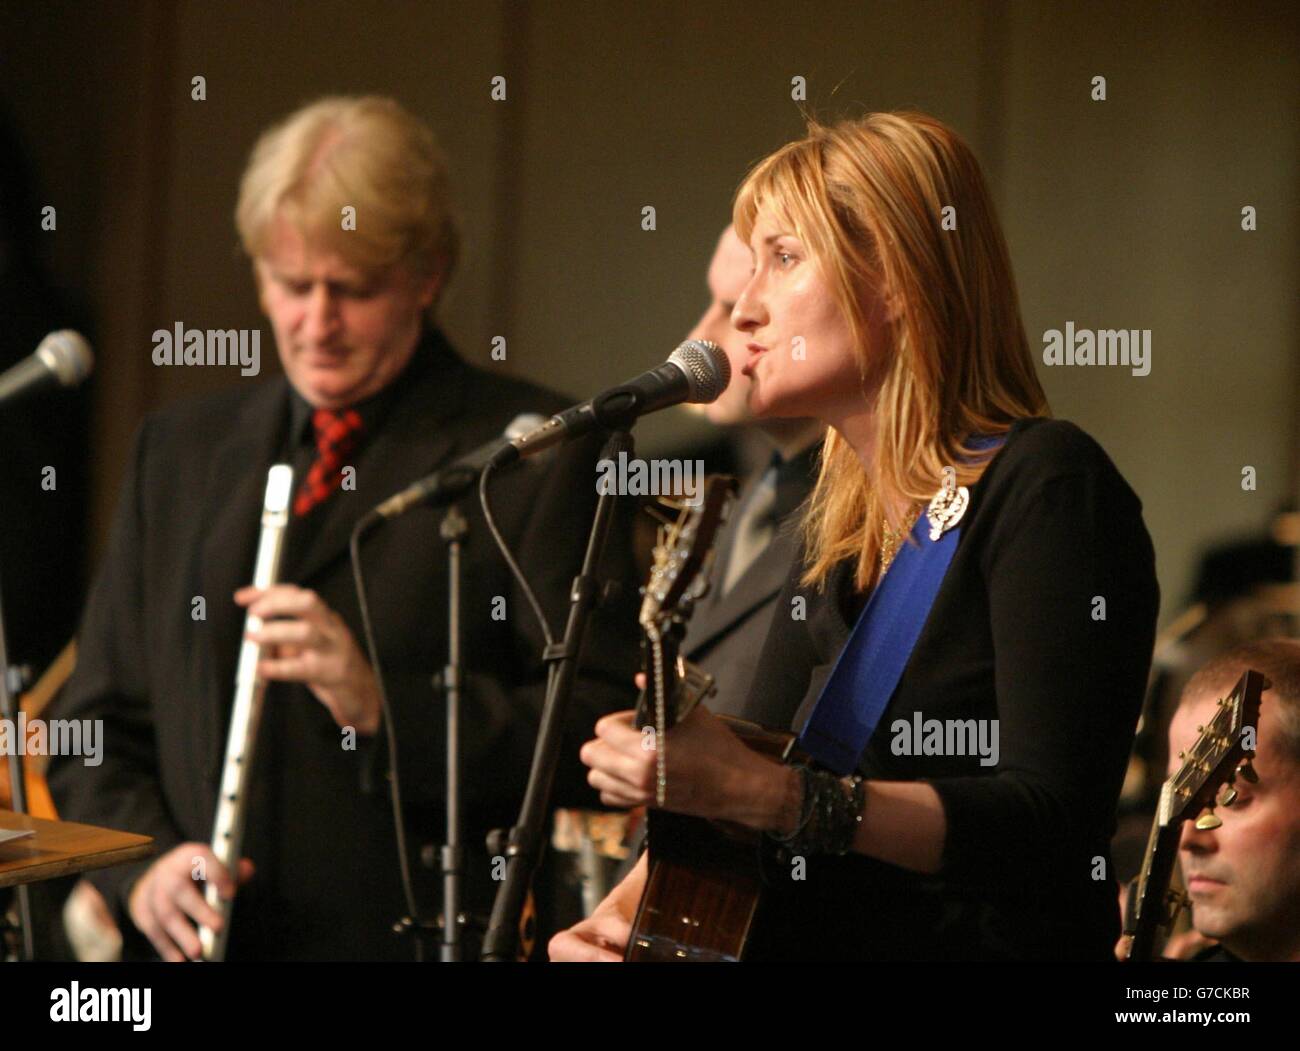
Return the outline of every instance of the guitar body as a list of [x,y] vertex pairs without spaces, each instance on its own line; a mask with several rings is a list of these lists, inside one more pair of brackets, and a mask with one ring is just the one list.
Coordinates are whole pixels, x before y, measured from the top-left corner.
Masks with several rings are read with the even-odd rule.
[[[652,809],[647,814],[649,865],[647,881],[629,939],[625,960],[632,962],[739,962],[743,957],[761,904],[763,885],[761,836],[752,830],[728,823],[711,821]],[[794,750],[794,735],[765,729],[749,722],[722,717],[750,748],[779,761],[789,761]]]

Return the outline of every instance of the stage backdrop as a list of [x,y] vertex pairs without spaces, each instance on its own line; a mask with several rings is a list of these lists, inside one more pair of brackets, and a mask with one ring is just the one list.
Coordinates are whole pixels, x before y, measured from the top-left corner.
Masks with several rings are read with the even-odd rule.
[[[135,424],[146,410],[195,390],[242,382],[232,369],[155,368],[150,333],[161,327],[263,328],[264,368],[274,368],[270,331],[262,322],[231,220],[238,177],[258,130],[302,103],[326,93],[391,93],[433,123],[451,157],[466,249],[443,312],[450,335],[472,359],[486,363],[493,336],[506,337],[506,368],[582,396],[663,359],[705,306],[704,267],[746,166],[801,131],[801,106],[828,117],[874,109],[921,108],[949,121],[970,139],[984,164],[1009,239],[1031,346],[1040,358],[1045,331],[1065,328],[1151,330],[1150,369],[1039,367],[1056,414],[1076,420],[1101,440],[1142,497],[1158,552],[1166,619],[1187,589],[1195,552],[1212,538],[1259,526],[1297,490],[1298,346],[1300,122],[1296,122],[1300,30],[1293,4],[1153,4],[793,3],[533,3],[76,3],[0,6],[0,99],[24,141],[43,202],[57,206],[58,231],[43,234],[47,261],[60,284],[85,295],[95,312],[99,361],[90,474],[94,487],[93,538],[100,543]],[[663,416],[642,427],[642,449],[658,452],[699,433],[679,416]],[[1256,468],[1257,488],[1242,490],[1243,467]],[[491,98],[495,77],[505,77],[505,99]],[[193,78],[204,77],[206,99],[193,99]],[[1243,208],[1254,209],[1256,230],[1243,230]],[[654,207],[655,229],[642,228],[645,207]]]

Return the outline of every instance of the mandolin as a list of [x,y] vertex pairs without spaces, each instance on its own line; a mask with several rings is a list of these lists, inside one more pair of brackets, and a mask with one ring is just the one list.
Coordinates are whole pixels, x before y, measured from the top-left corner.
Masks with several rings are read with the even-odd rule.
[[1271,685],[1259,672],[1251,670],[1244,673],[1228,697],[1218,701],[1214,717],[1200,729],[1200,736],[1190,751],[1179,754],[1183,762],[1177,772],[1163,783],[1139,877],[1130,884],[1124,934],[1131,936],[1126,961],[1147,961],[1154,958],[1160,932],[1173,924],[1179,910],[1189,903],[1185,894],[1170,891],[1170,881],[1177,856],[1183,823],[1194,819],[1199,829],[1214,829],[1222,823],[1214,811],[1216,806],[1231,807],[1237,795],[1233,785],[1238,776],[1251,783],[1258,779],[1250,762],[1254,755],[1261,693]]

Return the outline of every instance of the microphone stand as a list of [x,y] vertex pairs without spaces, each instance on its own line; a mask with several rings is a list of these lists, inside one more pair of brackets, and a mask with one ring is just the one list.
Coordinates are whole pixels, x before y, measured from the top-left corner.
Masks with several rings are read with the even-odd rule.
[[[527,786],[518,821],[505,835],[499,829],[492,834],[489,850],[506,858],[505,878],[496,895],[480,958],[485,962],[512,962],[517,958],[520,919],[542,851],[553,782],[588,620],[601,595],[596,573],[610,528],[615,494],[600,493],[582,567],[571,588],[569,613],[563,640],[546,648],[542,657],[549,667],[547,693]],[[617,460],[620,453],[633,454],[633,440],[628,430],[618,429],[611,433],[599,458]]]
[[[9,664],[3,608],[3,599],[0,595],[0,717],[9,722],[16,734],[18,730],[17,710],[14,695],[21,688],[22,672]],[[16,740],[8,757],[13,812],[26,815],[27,807],[22,752],[26,742]],[[18,924],[22,942],[21,959],[31,961],[35,955],[29,887],[24,883],[15,887],[18,909]]]
[[461,547],[468,530],[468,521],[457,505],[451,504],[440,527],[440,537],[447,544],[448,562],[448,633],[447,662],[436,684],[443,692],[446,705],[446,824],[445,841],[439,855],[443,889],[442,924],[440,962],[458,962],[462,959],[463,927],[461,909],[464,857],[461,822],[459,729],[463,664],[461,630]]

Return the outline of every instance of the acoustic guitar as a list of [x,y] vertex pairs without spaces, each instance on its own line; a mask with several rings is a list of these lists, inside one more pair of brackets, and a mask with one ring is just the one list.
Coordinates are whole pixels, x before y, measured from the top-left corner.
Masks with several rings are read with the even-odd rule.
[[[625,953],[626,961],[729,962],[742,959],[760,905],[763,883],[758,832],[729,823],[691,817],[652,807],[647,812],[648,877]],[[680,643],[693,608],[707,590],[706,571],[718,527],[725,518],[736,484],[730,478],[710,478],[699,507],[681,507],[678,519],[660,532],[639,618],[645,637],[646,688],[637,706],[637,726],[643,730],[645,744],[657,752],[656,802],[662,807],[666,787],[667,731],[713,691],[713,678],[680,657]],[[728,717],[721,717],[748,746],[781,762],[793,758],[794,736]]]

